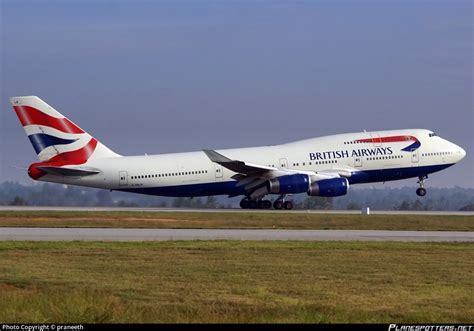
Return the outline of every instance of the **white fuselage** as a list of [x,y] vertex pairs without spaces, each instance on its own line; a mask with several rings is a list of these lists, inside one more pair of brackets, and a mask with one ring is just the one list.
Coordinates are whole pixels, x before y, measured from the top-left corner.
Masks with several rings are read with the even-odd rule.
[[[281,145],[221,150],[217,151],[231,160],[244,160],[249,163],[278,168],[298,171],[323,172],[327,173],[334,172],[345,174],[351,184],[394,180],[423,176],[446,168],[460,161],[465,155],[465,151],[458,146],[435,135],[430,130],[415,129],[341,134],[303,140]],[[94,169],[100,171],[96,175],[81,177],[67,177],[48,174],[39,180],[100,188],[166,196],[205,196],[219,194],[237,195],[244,194],[235,184],[233,177],[236,173],[214,162],[202,151],[196,152],[102,158],[90,158],[87,163],[75,168]],[[408,136],[413,137],[411,141],[383,141],[383,137]],[[412,150],[402,150],[413,144]]]

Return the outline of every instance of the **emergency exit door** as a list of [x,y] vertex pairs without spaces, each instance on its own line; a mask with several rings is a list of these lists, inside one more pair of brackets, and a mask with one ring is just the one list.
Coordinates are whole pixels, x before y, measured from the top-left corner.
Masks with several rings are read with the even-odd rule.
[[285,158],[280,158],[279,161],[279,167],[284,168],[288,168],[288,160]]
[[417,148],[416,150],[411,150],[411,155],[412,163],[418,163],[419,161],[419,156]]
[[223,167],[221,165],[217,164],[215,164],[215,177],[216,179],[220,179],[223,178]]
[[127,171],[120,171],[119,174],[119,186],[127,186],[128,184],[128,175]]

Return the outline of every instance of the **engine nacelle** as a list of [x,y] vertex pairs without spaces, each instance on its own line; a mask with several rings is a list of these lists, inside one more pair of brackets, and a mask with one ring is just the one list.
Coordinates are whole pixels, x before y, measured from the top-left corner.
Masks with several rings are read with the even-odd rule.
[[327,179],[316,181],[311,183],[309,190],[307,192],[309,196],[315,196],[332,197],[346,195],[349,187],[349,181],[345,178],[330,178],[332,179]]
[[294,175],[287,175],[279,177],[273,179],[268,182],[268,193],[281,194],[295,194],[308,192],[310,188],[310,180],[308,175],[302,174],[296,174]]

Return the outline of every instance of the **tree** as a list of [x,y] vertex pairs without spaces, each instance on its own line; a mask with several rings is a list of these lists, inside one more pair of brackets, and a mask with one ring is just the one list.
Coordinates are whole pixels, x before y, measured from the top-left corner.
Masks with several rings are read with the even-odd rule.
[[162,208],[166,208],[167,206],[167,202],[165,201],[161,201],[158,206],[158,207]]
[[173,201],[172,206],[176,208],[184,207],[184,198],[180,197],[173,199]]
[[207,208],[217,208],[217,199],[213,196],[208,196],[206,202],[205,200],[204,207]]
[[471,204],[464,206],[459,209],[461,211],[474,211],[474,204]]
[[360,205],[354,202],[350,202],[347,206],[346,209],[349,210],[359,210],[361,209]]
[[23,199],[23,198],[19,196],[15,196],[15,197],[9,204],[9,205],[14,206],[25,206],[29,204]]
[[301,208],[306,209],[319,209],[328,210],[332,209],[333,205],[333,201],[332,197],[307,197],[303,202],[301,206]]
[[410,210],[410,203],[406,200],[405,200],[395,209],[400,210]]
[[194,208],[201,208],[203,207],[203,203],[201,199],[199,198],[192,198],[194,199],[189,199],[189,207]]
[[411,207],[411,210],[423,210],[423,204],[418,198],[413,204]]
[[117,205],[119,207],[138,207],[139,205],[137,203],[124,201],[125,200],[120,200]]
[[100,190],[99,192],[98,190],[96,197],[97,197],[97,201],[96,205],[99,206],[109,206],[113,205],[113,203],[111,195],[109,191],[105,190]]

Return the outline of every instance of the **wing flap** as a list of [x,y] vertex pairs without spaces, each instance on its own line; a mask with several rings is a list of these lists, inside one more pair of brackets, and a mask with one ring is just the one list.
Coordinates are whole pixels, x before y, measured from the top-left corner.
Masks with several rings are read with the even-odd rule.
[[332,177],[343,177],[348,178],[352,176],[352,171],[351,171],[348,169],[342,169],[332,168],[334,169],[330,169],[319,171],[316,173],[319,174],[324,175]]

